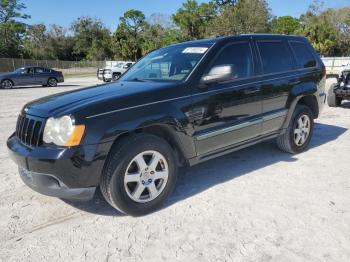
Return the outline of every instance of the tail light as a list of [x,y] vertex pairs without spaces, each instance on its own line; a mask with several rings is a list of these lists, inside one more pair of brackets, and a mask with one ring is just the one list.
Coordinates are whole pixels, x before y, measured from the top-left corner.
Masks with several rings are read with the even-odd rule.
[[326,69],[322,70],[321,75],[320,73],[321,78],[324,78],[326,75]]

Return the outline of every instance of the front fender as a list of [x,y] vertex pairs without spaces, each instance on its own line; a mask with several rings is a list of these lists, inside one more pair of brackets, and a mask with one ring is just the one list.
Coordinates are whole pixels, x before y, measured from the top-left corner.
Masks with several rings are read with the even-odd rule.
[[191,128],[185,113],[187,109],[186,102],[171,104],[159,104],[135,108],[101,116],[94,118],[86,118],[86,133],[82,144],[94,144],[107,143],[115,140],[122,135],[127,133],[134,132],[141,129],[146,129],[150,127],[163,127],[169,132],[166,132],[170,139],[174,139],[186,157],[193,157],[195,154],[195,146],[191,134]]

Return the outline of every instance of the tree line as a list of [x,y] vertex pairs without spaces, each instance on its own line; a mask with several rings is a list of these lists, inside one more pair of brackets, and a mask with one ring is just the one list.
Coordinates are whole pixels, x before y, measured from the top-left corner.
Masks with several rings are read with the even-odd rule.
[[89,17],[81,17],[72,22],[68,29],[58,25],[33,24],[29,25],[25,22],[31,17],[25,13],[26,5],[19,0],[0,0],[0,57],[43,59],[76,60],[96,60],[115,59],[136,60],[153,50],[173,43],[204,38],[251,33],[272,33],[301,35],[307,37],[317,51],[323,56],[343,56],[350,55],[350,7],[338,9],[324,8],[322,2],[314,0],[304,14],[297,18],[289,16],[273,16],[266,0],[215,0],[204,3],[199,3],[195,0],[188,0],[170,17],[160,14],[154,14],[147,19],[142,11],[136,10],[129,10],[119,19],[119,23],[115,31],[111,32],[100,20]]

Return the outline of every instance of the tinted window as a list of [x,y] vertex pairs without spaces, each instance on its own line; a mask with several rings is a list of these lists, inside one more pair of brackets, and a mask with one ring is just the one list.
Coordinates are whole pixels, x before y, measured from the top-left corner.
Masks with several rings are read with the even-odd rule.
[[290,42],[290,44],[296,57],[297,61],[298,68],[305,68],[312,67],[316,66],[316,61],[314,57],[311,52],[305,44],[301,42]]
[[27,73],[30,74],[34,74],[34,68],[27,68]]
[[210,67],[212,68],[216,66],[225,65],[233,65],[235,72],[235,78],[243,78],[248,77],[253,75],[253,66],[251,50],[250,45],[247,41],[242,43],[235,43],[228,46],[223,49],[223,50],[215,60],[214,64]]
[[281,72],[291,70],[293,67],[293,65],[290,51],[285,43],[281,41],[258,41],[258,46],[263,65],[263,71],[265,74]]
[[42,68],[35,68],[35,73],[43,73],[44,71],[44,69]]

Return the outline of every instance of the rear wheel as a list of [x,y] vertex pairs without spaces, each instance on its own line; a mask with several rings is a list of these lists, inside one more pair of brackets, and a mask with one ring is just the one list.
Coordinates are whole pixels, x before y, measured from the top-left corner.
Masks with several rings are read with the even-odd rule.
[[280,149],[286,152],[293,154],[302,153],[309,144],[313,133],[314,123],[313,119],[313,115],[309,107],[301,105],[297,105],[297,106],[294,112],[288,128],[287,129],[284,134],[283,134],[277,138],[277,144]]
[[58,82],[57,83],[57,79],[53,78],[49,78],[47,84],[47,86],[52,87],[56,87]]
[[174,152],[165,140],[155,136],[146,134],[141,134],[137,135],[133,135],[124,139],[114,146],[107,161],[101,180],[100,186],[103,194],[108,203],[118,210],[124,213],[135,216],[143,215],[151,212],[157,209],[162,203],[172,192],[176,183],[176,176],[177,169]]
[[13,84],[11,80],[6,79],[2,81],[1,84],[1,88],[4,89],[8,89],[13,88]]
[[335,88],[337,84],[332,84],[328,91],[327,98],[327,103],[329,107],[337,107],[341,105],[342,99],[337,97],[334,91]]

